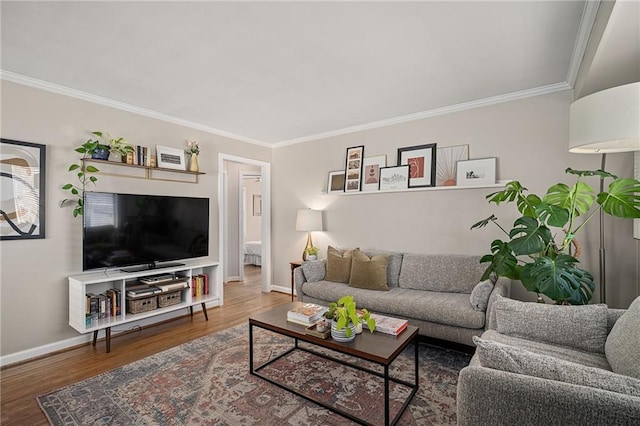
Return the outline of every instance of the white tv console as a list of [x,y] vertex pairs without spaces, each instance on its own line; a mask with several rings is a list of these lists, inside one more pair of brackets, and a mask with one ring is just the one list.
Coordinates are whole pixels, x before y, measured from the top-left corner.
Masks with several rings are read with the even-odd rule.
[[[82,334],[93,332],[93,343],[95,347],[99,331],[105,329],[106,353],[110,352],[111,334],[111,328],[120,325],[187,308],[193,316],[193,306],[200,304],[206,320],[208,321],[207,308],[206,304],[213,306],[222,306],[222,285],[218,275],[218,262],[204,260],[193,260],[191,261],[179,261],[184,265],[133,272],[124,272],[120,270],[104,270],[69,276],[69,325]],[[185,277],[191,283],[191,277],[201,274],[208,274],[208,281],[209,293],[201,296],[192,296],[191,288],[182,289],[181,303],[135,314],[127,313],[126,304],[126,288],[131,285],[135,285],[141,277],[149,277],[165,274],[173,274],[179,277]],[[121,294],[121,314],[93,321],[88,324],[86,319],[87,303],[86,293],[101,294],[110,289],[118,289]]]

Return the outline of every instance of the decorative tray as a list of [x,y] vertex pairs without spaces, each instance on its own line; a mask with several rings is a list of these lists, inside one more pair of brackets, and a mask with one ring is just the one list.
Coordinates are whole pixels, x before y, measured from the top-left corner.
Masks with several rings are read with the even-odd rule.
[[317,326],[315,323],[314,325],[310,326],[305,329],[305,334],[314,336],[323,339],[325,339],[330,336],[331,332],[331,330],[329,326],[324,332],[320,332],[317,330]]

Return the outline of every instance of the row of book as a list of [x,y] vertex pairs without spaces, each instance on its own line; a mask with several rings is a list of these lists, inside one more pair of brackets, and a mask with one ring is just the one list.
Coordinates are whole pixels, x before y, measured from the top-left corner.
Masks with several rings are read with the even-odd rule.
[[130,164],[146,166],[155,166],[155,164],[152,164],[151,157],[156,157],[152,153],[152,149],[146,146],[134,145],[134,151],[127,154],[126,161],[127,164]]
[[89,327],[101,319],[105,319],[121,315],[122,311],[122,301],[121,292],[117,289],[109,289],[102,294],[86,293],[86,312],[85,310],[86,326]]
[[201,297],[209,294],[209,288],[208,275],[204,274],[193,275],[192,278],[191,287],[192,297]]

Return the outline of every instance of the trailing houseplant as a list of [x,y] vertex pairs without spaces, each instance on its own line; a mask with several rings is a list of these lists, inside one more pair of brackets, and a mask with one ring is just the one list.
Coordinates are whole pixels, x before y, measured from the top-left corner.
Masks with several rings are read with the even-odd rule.
[[[487,195],[488,202],[497,204],[514,202],[520,214],[509,231],[501,226],[494,215],[472,225],[471,229],[481,228],[491,223],[497,226],[509,237],[505,240],[497,239],[491,243],[491,253],[482,257],[481,263],[490,263],[482,276],[483,281],[493,274],[521,281],[526,290],[545,295],[559,304],[588,304],[595,287],[592,275],[586,270],[579,268],[575,250],[578,246],[576,236],[594,216],[602,210],[606,214],[623,218],[640,218],[640,181],[629,178],[620,178],[603,170],[589,171],[580,171],[567,168],[565,172],[577,178],[572,187],[560,182],[551,186],[543,197],[533,194],[526,194],[528,190],[517,181],[507,183],[504,190]],[[597,176],[603,179],[612,179],[607,190],[596,195],[595,190],[581,179],[588,176]]]
[[361,309],[359,313],[356,307],[356,303],[353,296],[348,295],[342,297],[336,302],[330,302],[328,311],[325,313],[325,317],[334,321],[336,326],[337,331],[345,330],[345,334],[347,338],[351,337],[355,331],[356,325],[361,322],[366,322],[367,326],[372,334],[375,329],[375,320],[370,317],[370,312],[366,309]]

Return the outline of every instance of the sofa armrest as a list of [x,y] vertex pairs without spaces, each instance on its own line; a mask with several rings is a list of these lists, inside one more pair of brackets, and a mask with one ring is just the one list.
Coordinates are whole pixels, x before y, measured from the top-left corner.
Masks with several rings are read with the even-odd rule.
[[640,424],[640,398],[624,394],[593,388],[517,374],[475,366],[469,366],[460,371],[457,389],[457,418],[459,426],[472,425],[516,424],[531,425],[596,425],[603,424],[630,425]]
[[304,274],[301,267],[296,267],[293,272],[295,288],[296,293],[298,301],[303,301],[303,293],[302,289],[303,285],[306,281]]
[[498,295],[505,297],[510,297],[511,284],[511,280],[504,277],[498,277],[493,290],[489,298],[489,299],[486,311],[485,329],[497,329],[497,324],[495,312],[493,305]]

